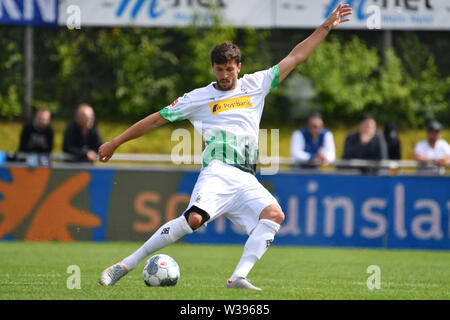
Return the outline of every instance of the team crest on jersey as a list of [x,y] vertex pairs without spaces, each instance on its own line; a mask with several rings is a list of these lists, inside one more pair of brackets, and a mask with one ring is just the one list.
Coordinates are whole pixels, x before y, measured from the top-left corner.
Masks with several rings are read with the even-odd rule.
[[246,97],[241,97],[220,101],[216,102],[209,105],[212,113],[214,115],[226,111],[239,109],[248,108],[252,107],[252,104],[250,96],[244,96]]

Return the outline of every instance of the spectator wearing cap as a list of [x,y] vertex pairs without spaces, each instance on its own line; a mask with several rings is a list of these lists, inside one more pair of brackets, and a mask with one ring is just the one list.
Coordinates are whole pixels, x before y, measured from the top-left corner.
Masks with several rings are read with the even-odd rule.
[[334,161],[336,157],[335,145],[332,132],[324,128],[324,123],[322,117],[319,113],[313,113],[308,118],[308,122],[306,128],[295,130],[291,136],[290,151],[291,157],[296,161],[296,165],[293,167],[298,167],[300,163],[302,167],[316,167],[317,164],[326,165]]
[[427,139],[418,142],[415,147],[414,152],[414,158],[422,164],[425,165],[433,165],[435,168],[420,168],[421,172],[434,173],[439,173],[441,174],[445,172],[445,167],[450,165],[450,146],[440,135],[442,129],[442,125],[438,121],[434,120],[427,123],[426,129]]

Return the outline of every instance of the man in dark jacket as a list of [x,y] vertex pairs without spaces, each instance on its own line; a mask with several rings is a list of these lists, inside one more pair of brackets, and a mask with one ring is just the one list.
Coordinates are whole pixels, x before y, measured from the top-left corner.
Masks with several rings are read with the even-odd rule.
[[[360,122],[358,131],[350,134],[347,137],[344,144],[344,150],[343,159],[353,159],[376,160],[388,159],[388,154],[387,145],[385,140],[383,134],[376,129],[376,120],[371,116],[366,114]],[[377,168],[361,168],[361,173],[376,173],[378,172]]]
[[53,129],[50,124],[51,120],[51,114],[50,110],[46,109],[38,109],[35,114],[32,121],[24,126],[21,133],[20,138],[19,152],[30,153],[49,154],[52,152],[54,140],[54,133]]
[[77,109],[75,115],[75,121],[68,125],[65,131],[63,149],[64,152],[72,155],[74,157],[69,161],[84,162],[94,162],[97,156],[98,148],[102,143],[102,139],[95,124],[95,116],[93,108],[87,104],[81,104]]

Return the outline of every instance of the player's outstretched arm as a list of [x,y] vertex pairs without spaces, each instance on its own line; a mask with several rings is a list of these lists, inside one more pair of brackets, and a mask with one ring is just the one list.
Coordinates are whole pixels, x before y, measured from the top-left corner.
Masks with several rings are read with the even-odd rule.
[[352,8],[347,4],[339,4],[339,6],[334,10],[323,24],[318,28],[306,39],[297,45],[278,65],[280,72],[279,84],[300,64],[310,55],[332,29],[337,27],[340,23],[349,21],[349,18],[344,18],[352,13]]
[[139,137],[150,131],[159,127],[169,122],[169,121],[162,117],[159,112],[155,112],[131,126],[125,132],[100,146],[99,151],[99,158],[101,162],[107,162],[112,156],[117,148],[122,144],[128,141]]

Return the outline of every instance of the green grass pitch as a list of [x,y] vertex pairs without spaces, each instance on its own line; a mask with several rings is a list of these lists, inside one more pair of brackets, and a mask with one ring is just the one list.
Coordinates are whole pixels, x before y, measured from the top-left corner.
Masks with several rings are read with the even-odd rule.
[[[263,289],[259,292],[224,288],[224,284],[240,258],[242,246],[221,246],[194,245],[178,243],[158,252],[175,257],[181,269],[181,279],[175,287],[147,287],[142,280],[142,269],[144,262],[113,287],[101,287],[97,281],[102,270],[134,251],[140,243],[93,243],[87,242],[65,243],[11,242],[0,242],[0,300],[77,299],[90,299],[201,300],[249,300],[352,299],[450,299],[450,252],[440,251],[357,249],[273,246],[256,265],[249,276],[252,282]],[[366,272],[369,265],[377,265],[380,269],[381,289],[368,290],[366,282],[371,275]],[[67,270],[72,264],[80,267],[80,289],[69,289],[66,282],[71,275]]]

